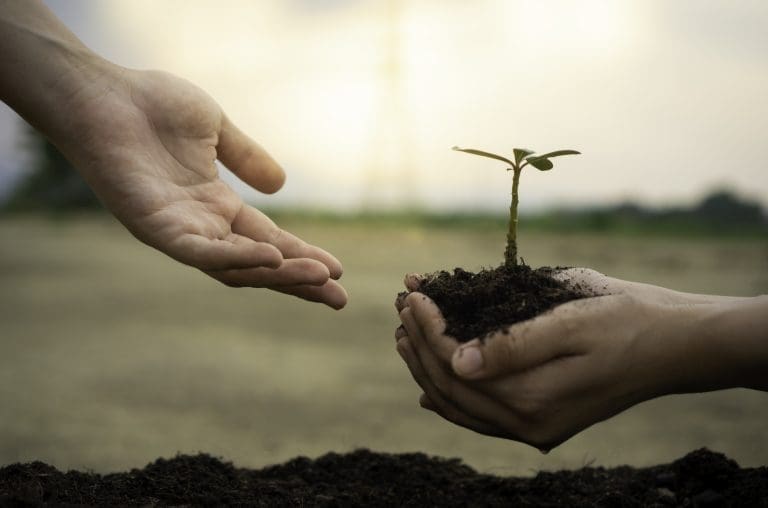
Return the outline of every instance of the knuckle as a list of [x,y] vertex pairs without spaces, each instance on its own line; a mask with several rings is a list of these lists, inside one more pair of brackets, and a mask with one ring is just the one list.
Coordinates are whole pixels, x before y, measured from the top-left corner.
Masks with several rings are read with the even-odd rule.
[[186,263],[188,264],[202,270],[213,268],[210,257],[207,251],[198,246],[195,246],[191,248],[187,257],[188,262]]
[[279,243],[283,236],[285,232],[282,228],[276,227],[275,228],[271,230],[268,236],[269,236],[269,243],[275,244]]
[[432,339],[436,341],[444,334],[446,327],[446,323],[444,319],[440,316],[436,316],[431,318],[428,322],[428,331],[429,335]]
[[404,298],[406,304],[410,306],[411,305],[412,305],[418,301],[419,297],[423,298],[423,296],[419,295],[414,292],[409,292]]
[[254,147],[249,143],[241,143],[239,146],[236,154],[236,158],[243,164],[247,164],[258,155]]
[[503,336],[503,339],[499,337],[493,338],[498,342],[491,346],[492,352],[490,356],[498,358],[502,365],[515,365],[519,363],[520,358],[524,357],[526,348],[526,338],[525,327],[513,333],[510,333]]

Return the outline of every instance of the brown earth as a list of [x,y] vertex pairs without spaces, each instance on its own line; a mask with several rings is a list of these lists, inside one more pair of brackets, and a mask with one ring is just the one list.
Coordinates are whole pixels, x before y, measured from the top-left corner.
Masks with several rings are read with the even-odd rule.
[[743,468],[721,454],[701,448],[670,464],[638,469],[627,466],[608,469],[588,467],[573,471],[541,472],[530,478],[502,477],[478,473],[458,460],[430,457],[420,453],[393,455],[361,449],[347,454],[329,453],[314,460],[299,457],[282,464],[255,470],[240,468],[205,454],[193,456],[181,455],[169,460],[159,459],[142,469],[106,475],[74,471],[63,473],[41,462],[9,465],[0,469],[0,507],[61,505],[100,506],[133,505],[151,506],[206,505],[292,506],[472,506],[603,507],[668,506],[706,507],[713,506],[768,507],[768,468]]
[[447,322],[446,334],[464,342],[480,337],[509,325],[529,319],[558,305],[569,301],[595,295],[577,285],[572,286],[551,277],[555,269],[548,267],[533,269],[525,264],[512,267],[503,266],[474,273],[456,267],[452,273],[443,271],[428,275],[418,290],[430,297],[440,309]]

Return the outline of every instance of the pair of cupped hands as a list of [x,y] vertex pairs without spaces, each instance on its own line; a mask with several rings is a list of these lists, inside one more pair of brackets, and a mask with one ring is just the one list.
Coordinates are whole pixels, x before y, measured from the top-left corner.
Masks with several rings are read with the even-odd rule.
[[593,424],[608,418],[642,401],[665,394],[680,382],[670,377],[685,368],[669,363],[669,345],[665,332],[671,328],[659,323],[667,319],[664,309],[692,304],[684,294],[656,286],[619,280],[589,269],[574,268],[558,271],[554,277],[597,296],[562,304],[530,320],[515,324],[463,343],[445,334],[446,321],[433,301],[418,291],[423,278],[415,273],[404,277],[408,293],[397,297],[395,305],[402,323],[395,331],[396,348],[423,392],[418,400],[421,406],[458,425],[486,435],[511,439],[547,451]]
[[[307,243],[279,227],[260,211],[246,204],[219,176],[215,161],[219,160],[243,181],[265,194],[278,191],[284,183],[285,173],[266,151],[235,126],[212,98],[191,83],[165,73],[109,67],[72,95],[62,107],[76,113],[46,133],[77,167],[106,207],[140,240],[230,286],[265,287],[339,309],[346,304],[347,294],[338,281],[342,273],[341,263],[325,250]],[[419,276],[406,277],[410,295],[396,302],[402,324],[396,333],[397,349],[424,393],[419,403],[455,423],[481,433],[521,441],[543,449],[551,448],[585,427],[657,394],[668,381],[653,382],[666,367],[652,350],[662,338],[654,335],[648,323],[658,319],[659,302],[682,302],[684,297],[669,290],[607,278],[593,271],[575,270],[560,275],[605,295],[565,304],[539,317],[462,345],[444,333],[446,323],[435,304],[419,292]]]

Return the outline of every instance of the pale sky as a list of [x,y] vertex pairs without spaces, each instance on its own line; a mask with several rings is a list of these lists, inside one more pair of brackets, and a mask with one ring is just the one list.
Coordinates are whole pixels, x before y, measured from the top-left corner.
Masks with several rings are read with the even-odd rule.
[[[552,172],[527,171],[521,185],[521,206],[526,209],[566,204],[614,203],[628,197],[652,204],[691,203],[716,186],[728,186],[768,206],[768,1],[760,0],[352,0],[49,0],[49,4],[90,47],[124,66],[167,70],[189,79],[208,91],[237,123],[268,149],[289,173],[286,188],[275,196],[260,197],[226,175],[247,198],[268,206],[296,206],[340,209],[422,207],[445,210],[505,210],[511,178],[500,163],[450,151],[453,144],[510,154],[515,146],[543,151],[572,147],[584,155],[558,159]],[[0,186],[23,168],[24,160],[16,147],[16,116],[6,108],[0,109]]]

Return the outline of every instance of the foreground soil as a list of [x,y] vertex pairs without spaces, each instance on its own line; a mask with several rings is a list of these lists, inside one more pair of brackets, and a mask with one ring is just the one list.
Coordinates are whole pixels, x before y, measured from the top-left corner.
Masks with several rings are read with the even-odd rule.
[[681,506],[691,507],[730,506],[768,507],[768,468],[743,469],[723,455],[701,448],[670,464],[638,469],[627,466],[609,469],[585,468],[574,471],[542,472],[531,478],[501,477],[477,473],[457,459],[434,458],[419,453],[393,455],[361,450],[346,454],[329,453],[315,460],[299,457],[282,464],[256,470],[239,468],[205,454],[193,456],[181,455],[169,460],[159,459],[140,470],[104,475],[72,471],[63,473],[44,463],[14,464],[0,469],[0,506],[89,505],[107,506],[122,505],[162,506],[246,504],[250,506],[512,506],[590,507]]
[[579,286],[572,286],[551,277],[554,269],[547,267],[533,269],[526,265],[511,267],[503,266],[474,273],[457,268],[452,272],[442,271],[427,276],[418,290],[431,298],[441,310],[447,324],[446,333],[462,342],[481,337],[512,324],[529,319],[558,305],[573,300],[594,295]]

